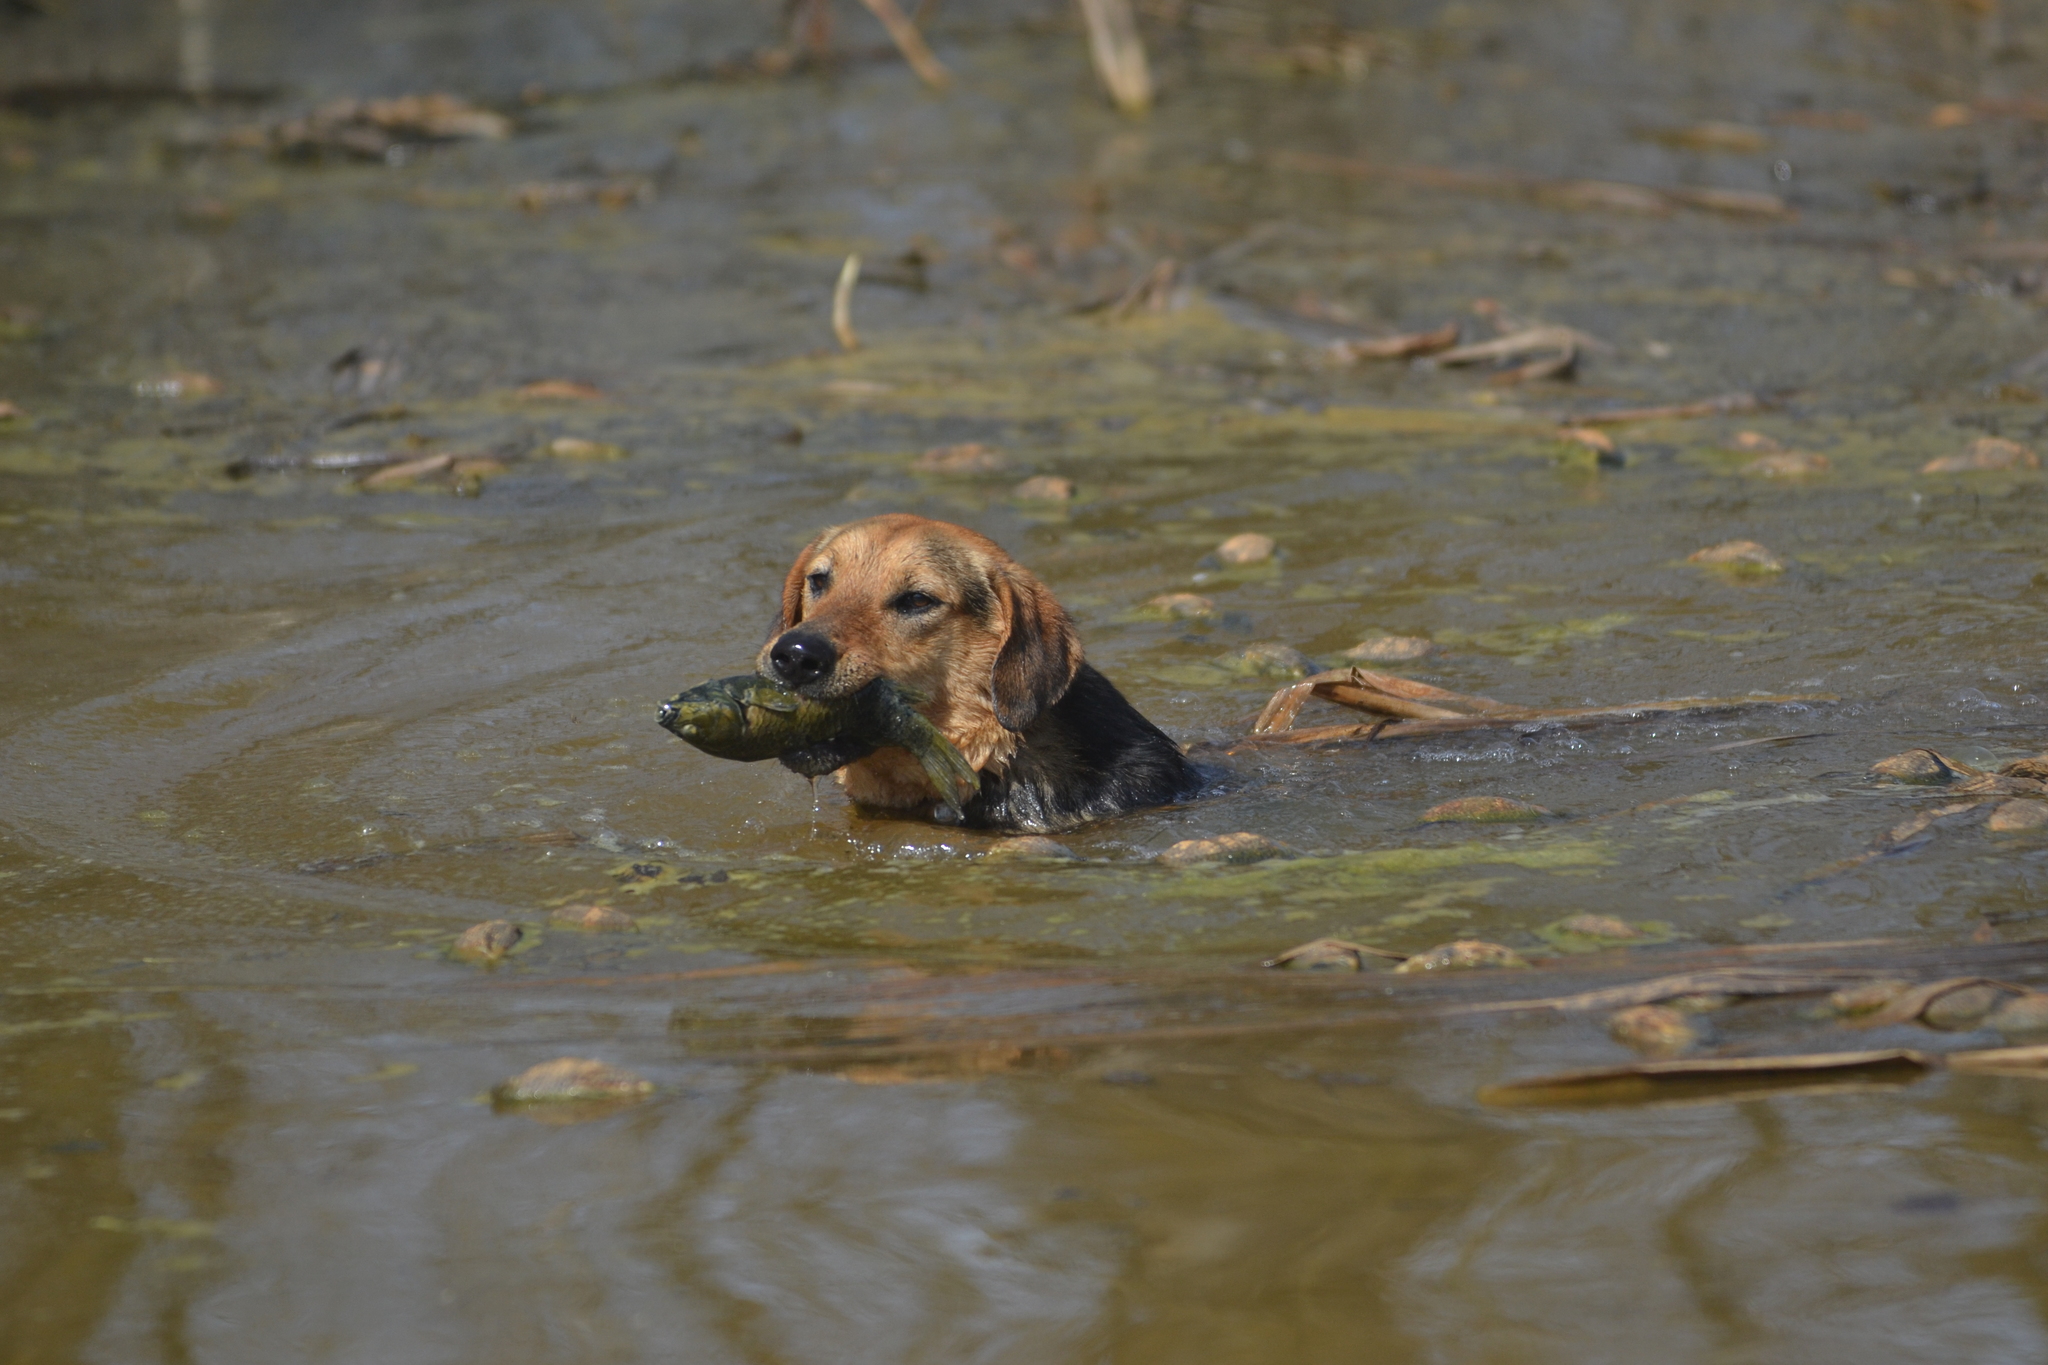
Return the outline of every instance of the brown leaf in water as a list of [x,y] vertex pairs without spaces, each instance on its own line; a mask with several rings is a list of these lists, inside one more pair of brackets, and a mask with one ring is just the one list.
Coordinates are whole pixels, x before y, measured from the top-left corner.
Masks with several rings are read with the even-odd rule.
[[1756,411],[1765,405],[1753,392],[1735,392],[1706,399],[1682,403],[1614,409],[1579,414],[1564,419],[1566,424],[1589,425],[1605,425],[1629,422],[1692,418]]
[[413,482],[425,476],[449,471],[455,463],[455,455],[444,453],[382,466],[358,480],[362,488],[381,488]]
[[1628,1066],[1562,1073],[1484,1087],[1477,1094],[1481,1102],[1498,1106],[1591,1105],[1626,1103],[1718,1100],[1729,1102],[1777,1093],[1855,1086],[1894,1085],[1915,1080],[1940,1066],[1940,1058],[1911,1049],[1880,1050],[1759,1057],[1686,1059],[1637,1063]]
[[2006,801],[1994,809],[1987,821],[1986,829],[1995,833],[2012,833],[2029,832],[2048,828],[2048,802],[2031,799]]
[[1772,573],[1785,571],[1786,566],[1783,560],[1758,542],[1737,539],[1695,551],[1686,558],[1688,563]]
[[1063,477],[1039,475],[1025,480],[1012,489],[1011,496],[1021,501],[1034,502],[1062,503],[1071,501],[1075,494],[1075,487],[1072,481]]
[[1293,947],[1264,962],[1264,967],[1303,971],[1362,971],[1364,957],[1368,956],[1405,962],[1407,955],[1335,938],[1321,938]]
[[1275,858],[1292,856],[1293,850],[1263,836],[1247,832],[1238,832],[1210,838],[1179,841],[1157,855],[1156,861],[1169,867],[1184,867],[1204,863],[1248,864]]
[[602,400],[606,395],[599,388],[584,382],[562,379],[545,379],[525,383],[514,391],[516,398],[532,401],[568,401],[573,402]]
[[1431,948],[1408,958],[1393,970],[1399,973],[1412,974],[1435,971],[1510,968],[1526,968],[1529,964],[1515,951],[1502,945],[1480,940],[1458,940]]
[[1460,331],[1459,324],[1454,320],[1430,331],[1406,333],[1382,338],[1340,340],[1330,343],[1329,354],[1341,363],[1350,363],[1370,359],[1405,359],[1436,354],[1454,347],[1458,342]]
[[1584,426],[1574,426],[1562,429],[1559,434],[1565,440],[1591,450],[1597,455],[1615,455],[1617,446],[1611,437],[1595,428]]
[[1875,762],[1870,769],[1871,775],[1909,784],[1943,784],[1968,776],[1978,775],[1979,770],[1950,761],[1932,749],[1923,747],[1910,750]]
[[633,1099],[653,1091],[653,1084],[631,1072],[593,1059],[565,1057],[534,1065],[492,1090],[492,1098],[502,1104],[541,1103]]
[[545,453],[553,458],[585,462],[605,462],[625,459],[629,453],[620,446],[586,438],[565,436],[552,439],[545,447]]
[[1763,150],[1769,143],[1769,136],[1760,129],[1724,121],[1709,121],[1689,126],[1664,130],[1651,134],[1654,140],[1676,147],[1713,152],[1754,152]]
[[1435,356],[1434,363],[1441,367],[1453,367],[1478,363],[1511,361],[1534,355],[1545,355],[1547,359],[1553,358],[1548,353],[1574,355],[1579,348],[1612,349],[1597,338],[1568,327],[1547,325],[1527,328],[1486,341],[1468,344],[1445,351]]
[[1458,798],[1427,809],[1420,818],[1420,823],[1446,823],[1450,822],[1493,823],[1536,822],[1550,817],[1554,813],[1543,807],[1511,798],[1492,796]]
[[2034,470],[2041,468],[2037,453],[2018,443],[1999,437],[1985,436],[1977,439],[1962,453],[1930,460],[1920,468],[1922,474],[2004,471],[2019,469]]
[[1536,359],[1522,365],[1498,372],[1488,378],[1489,385],[1505,386],[1548,379],[1568,377],[1575,371],[1578,359],[1577,348],[1571,348],[1552,356]]
[[573,904],[557,908],[550,914],[550,923],[556,926],[590,932],[629,932],[637,930],[639,924],[633,917],[612,907],[595,904]]
[[1364,640],[1344,652],[1344,657],[1362,662],[1380,663],[1409,662],[1426,657],[1436,652],[1436,646],[1430,641],[1421,637],[1381,636]]
[[1795,217],[1789,204],[1780,196],[1766,192],[1700,187],[1678,187],[1665,192],[1672,200],[1689,207],[1738,216],[1771,217]]
[[1783,451],[1764,455],[1743,466],[1740,473],[1764,477],[1806,477],[1827,472],[1832,465],[1825,455],[1800,451]]
[[464,931],[454,942],[448,955],[455,960],[490,965],[502,960],[522,939],[524,931],[507,920],[491,920],[474,925]]
[[1273,538],[1256,532],[1244,532],[1230,537],[1218,546],[1214,553],[1218,561],[1226,565],[1243,566],[1266,562],[1275,554],[1276,544]]
[[1006,458],[1000,450],[978,441],[929,448],[912,463],[912,470],[921,473],[952,475],[975,475],[999,472],[1007,466]]
[[1608,1032],[1618,1041],[1638,1052],[1659,1056],[1669,1056],[1686,1051],[1697,1044],[1700,1036],[1698,1027],[1682,1011],[1663,1005],[1645,1004],[1618,1011],[1608,1019]]

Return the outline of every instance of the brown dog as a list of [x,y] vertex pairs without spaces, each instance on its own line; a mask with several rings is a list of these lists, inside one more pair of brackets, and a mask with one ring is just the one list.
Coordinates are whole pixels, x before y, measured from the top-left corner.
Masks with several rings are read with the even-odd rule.
[[[1073,622],[1044,585],[987,538],[956,525],[895,513],[828,529],[801,552],[786,579],[778,625],[756,662],[761,675],[819,699],[845,696],[882,677],[924,694],[920,710],[982,774],[981,791],[964,812],[970,825],[1038,831],[1056,829],[1193,794],[1200,780],[1177,747],[1085,662]],[[932,813],[938,796],[908,752],[834,742],[784,758],[787,765],[810,776],[833,770],[855,803],[886,810]]]

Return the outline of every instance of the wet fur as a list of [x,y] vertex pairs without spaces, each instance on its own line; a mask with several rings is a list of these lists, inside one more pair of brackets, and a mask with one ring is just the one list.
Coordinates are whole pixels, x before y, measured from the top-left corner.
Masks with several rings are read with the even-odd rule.
[[[982,775],[981,792],[965,809],[966,824],[987,828],[1045,832],[1192,795],[1199,780],[1175,744],[1131,706],[1105,677],[1086,664],[1072,620],[1045,586],[986,537],[948,523],[897,513],[826,530],[799,554],[785,581],[778,623],[757,661],[763,676],[773,677],[770,654],[777,641],[800,625],[830,641],[838,656],[829,674],[798,689],[821,699],[846,695],[882,676],[930,698],[920,709]],[[888,747],[840,766],[836,777],[855,803],[869,808],[930,814],[937,797],[917,762],[904,750]],[[938,600],[936,611],[906,613],[893,605],[914,591]]]

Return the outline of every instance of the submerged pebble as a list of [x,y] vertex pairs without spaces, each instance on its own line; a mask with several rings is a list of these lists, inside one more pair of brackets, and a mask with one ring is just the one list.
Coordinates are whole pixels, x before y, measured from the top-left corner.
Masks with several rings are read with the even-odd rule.
[[2040,755],[2015,760],[2002,766],[1998,771],[2001,775],[2006,776],[2048,781],[2048,752]]
[[1977,439],[1963,452],[1930,460],[1921,467],[1921,474],[2007,471],[2019,469],[2035,470],[2040,468],[2040,460],[2037,454],[2019,443],[1999,437],[1985,436]]
[[1181,867],[1204,863],[1247,864],[1290,855],[1291,850],[1263,836],[1247,832],[1238,832],[1210,838],[1179,841],[1157,855],[1156,861],[1166,866]]
[[637,921],[631,916],[612,907],[594,904],[560,906],[550,915],[550,922],[556,926],[592,932],[629,932],[638,929]]
[[1214,553],[1217,560],[1228,566],[1242,566],[1262,563],[1271,559],[1276,551],[1276,542],[1270,537],[1259,533],[1245,532],[1230,537],[1217,547]]
[[1170,593],[1154,597],[1145,604],[1147,608],[1176,619],[1198,619],[1213,616],[1216,612],[1216,605],[1213,599],[1193,593]]
[[1930,1027],[1945,1031],[1965,1031],[1978,1026],[2007,1000],[2014,998],[2015,993],[1992,984],[1964,985],[1939,995],[1929,1002],[1920,1015],[1921,1020]]
[[1830,461],[1822,454],[1798,451],[1783,451],[1764,455],[1743,466],[1741,472],[1747,475],[1766,477],[1805,477],[1827,472],[1831,468]]
[[1316,661],[1295,647],[1282,643],[1262,641],[1222,656],[1218,661],[1233,671],[1248,676],[1299,679],[1321,670]]
[[1608,1019],[1608,1032],[1618,1041],[1638,1052],[1654,1056],[1669,1056],[1688,1050],[1699,1041],[1699,1029],[1686,1014],[1664,1005],[1646,1004],[1618,1010]]
[[523,932],[517,925],[505,920],[491,920],[471,926],[459,936],[449,950],[449,956],[455,960],[489,965],[498,962],[522,940]]
[[1747,540],[1734,540],[1696,550],[1686,558],[1689,563],[1757,572],[1775,573],[1785,571],[1786,565],[1784,561],[1760,543]]
[[1012,490],[1012,497],[1022,501],[1055,502],[1070,502],[1075,495],[1075,486],[1071,480],[1061,477],[1040,475],[1024,480]]
[[2048,992],[2029,991],[2020,995],[2008,997],[1988,1014],[1982,1022],[1985,1026],[2007,1033],[2039,1032],[2048,1029]]
[[1549,817],[1554,813],[1543,807],[1511,798],[1485,796],[1454,799],[1429,808],[1420,817],[1421,823],[1466,822],[1476,823],[1535,822]]
[[1363,967],[1363,954],[1359,945],[1335,938],[1323,938],[1308,942],[1287,950],[1264,963],[1265,967],[1301,971],[1360,971]]
[[505,1104],[628,1099],[643,1096],[654,1090],[652,1083],[629,1071],[596,1060],[566,1057],[535,1065],[493,1089],[492,1098]]
[[1993,832],[2004,833],[2025,832],[2048,828],[2048,802],[2031,799],[2021,799],[2005,802],[1994,809],[1987,821],[1987,829]]
[[1356,661],[1378,663],[1408,662],[1426,657],[1436,651],[1436,646],[1430,641],[1420,637],[1380,636],[1366,639],[1344,651],[1343,657]]
[[1458,940],[1431,948],[1409,958],[1393,969],[1398,973],[1413,974],[1432,971],[1501,968],[1525,968],[1529,964],[1517,952],[1502,945],[1480,940]]
[[1869,769],[1874,776],[1912,784],[1936,784],[1949,782],[1965,775],[1947,760],[1931,749],[1917,748],[1879,760]]

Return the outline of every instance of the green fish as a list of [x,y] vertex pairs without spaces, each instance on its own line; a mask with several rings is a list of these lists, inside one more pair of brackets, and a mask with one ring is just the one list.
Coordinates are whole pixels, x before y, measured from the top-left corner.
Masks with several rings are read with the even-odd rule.
[[820,776],[883,747],[901,747],[916,758],[939,795],[943,810],[957,823],[965,804],[979,792],[980,777],[945,735],[913,708],[924,697],[882,678],[845,697],[818,701],[754,675],[741,675],[704,683],[662,703],[657,719],[664,728],[712,756],[744,762],[778,759],[805,776]]

